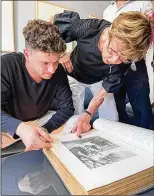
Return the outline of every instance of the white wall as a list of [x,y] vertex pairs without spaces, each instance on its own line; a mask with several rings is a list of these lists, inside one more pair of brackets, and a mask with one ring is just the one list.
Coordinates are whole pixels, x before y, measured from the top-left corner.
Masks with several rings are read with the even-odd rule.
[[[26,24],[27,24],[28,20],[34,19],[35,17],[35,8],[36,2],[34,1],[14,1],[14,10],[15,36],[15,48],[18,53],[18,51],[22,52],[24,48],[25,43],[24,42],[24,38],[22,32],[23,29]],[[109,5],[110,1],[48,1],[50,2],[73,10],[78,12],[79,13],[81,18],[87,18],[89,14],[95,15],[99,17],[102,17],[104,9]]]
[[23,51],[25,45],[24,38],[22,32],[22,31],[24,27],[27,23],[30,20],[35,18],[35,2],[33,1],[14,1],[14,15],[15,37],[15,46],[16,51],[21,52]]

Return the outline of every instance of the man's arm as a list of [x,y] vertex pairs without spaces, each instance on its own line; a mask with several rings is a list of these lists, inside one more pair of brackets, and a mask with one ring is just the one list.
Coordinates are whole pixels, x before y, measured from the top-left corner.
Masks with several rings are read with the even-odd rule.
[[16,130],[19,125],[22,121],[19,120],[13,117],[7,113],[7,109],[8,103],[10,99],[13,99],[13,97],[10,83],[9,72],[7,63],[3,57],[2,55],[1,60],[1,110],[2,108],[1,115],[1,127],[2,131],[7,131],[10,135],[14,136]]
[[1,130],[8,132],[8,133],[14,137],[15,135],[19,136],[25,145],[26,147],[26,151],[31,150],[38,150],[47,147],[51,147],[50,141],[51,143],[52,141],[52,140],[48,134],[43,131],[40,127],[27,124],[19,120],[8,114],[7,109],[8,111],[9,104],[8,104],[10,99],[13,99],[13,93],[11,89],[10,75],[11,70],[9,70],[9,63],[7,63],[7,56],[3,57],[2,55],[1,60],[1,106],[2,110],[1,115]]
[[60,70],[60,71],[57,76],[59,80],[57,91],[55,97],[56,104],[57,108],[56,107],[57,111],[56,112],[43,127],[47,129],[50,132],[58,128],[66,122],[74,113],[74,109],[72,97],[72,93],[70,89],[68,81],[67,76],[64,70],[61,65]]
[[8,132],[10,135],[14,137],[15,135],[16,130],[20,123],[21,123],[23,122],[19,120],[15,118],[14,119],[11,115],[7,114],[5,111],[4,112],[2,107],[1,116],[1,130],[4,131]]

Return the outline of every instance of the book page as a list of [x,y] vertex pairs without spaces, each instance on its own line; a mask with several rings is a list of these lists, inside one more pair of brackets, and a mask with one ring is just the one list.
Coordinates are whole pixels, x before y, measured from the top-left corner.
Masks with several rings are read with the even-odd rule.
[[97,119],[93,124],[93,128],[97,130],[101,131],[106,134],[123,141],[128,144],[132,145],[145,151],[151,154],[153,154],[154,144],[153,146],[154,140],[154,131],[138,127],[122,123],[118,122],[111,121],[102,119]]
[[57,139],[53,144],[53,148],[51,150],[59,159],[71,173],[75,178],[83,187],[87,191],[103,186],[127,177],[144,170],[153,166],[153,157],[149,154],[122,141],[109,135],[103,133],[103,131],[92,131],[85,134],[83,134],[81,139],[77,137],[75,133],[74,134],[70,133],[70,134],[63,135],[63,137]]

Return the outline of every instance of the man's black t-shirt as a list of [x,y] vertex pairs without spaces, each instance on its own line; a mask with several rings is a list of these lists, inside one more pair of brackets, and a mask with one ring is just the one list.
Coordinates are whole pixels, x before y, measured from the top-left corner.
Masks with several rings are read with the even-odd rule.
[[16,130],[17,126],[23,121],[27,121],[34,120],[41,117],[46,114],[49,110],[53,110],[57,111],[44,127],[51,131],[57,128],[65,122],[73,115],[74,108],[72,98],[72,93],[69,86],[66,73],[60,64],[52,77],[48,80],[43,79],[40,83],[36,83],[30,76],[25,66],[25,59],[23,53],[12,53],[1,56],[1,94],[2,116],[2,130],[8,131],[12,136]]
[[54,23],[59,29],[61,33],[62,38],[67,42],[77,41],[77,45],[71,54],[71,59],[73,67],[73,70],[71,74],[67,73],[79,81],[86,84],[92,84],[99,81],[103,80],[102,86],[106,89],[107,92],[113,93],[119,90],[121,86],[124,74],[131,65],[110,65],[103,63],[102,57],[100,52],[98,49],[98,42],[101,34],[105,28],[110,27],[111,23],[105,20],[93,19],[80,19],[79,15],[75,12],[65,11],[64,12],[56,15],[55,14]]

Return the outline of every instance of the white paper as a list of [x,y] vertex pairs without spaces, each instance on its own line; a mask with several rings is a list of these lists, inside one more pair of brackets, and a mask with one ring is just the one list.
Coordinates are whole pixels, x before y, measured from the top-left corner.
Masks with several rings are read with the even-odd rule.
[[119,139],[125,142],[143,150],[153,155],[154,143],[154,131],[138,127],[122,123],[118,122],[111,121],[102,119],[98,119],[93,123],[93,127],[98,130],[101,131],[106,134]]
[[[83,187],[87,191],[109,184],[116,181],[144,170],[153,166],[153,157],[149,154],[141,150],[116,139],[115,138],[103,133],[102,131],[92,131],[83,135],[81,139],[77,138],[76,134],[68,134],[62,137],[61,138],[61,143],[60,141],[53,144],[53,149],[51,149],[62,162],[65,166],[72,174]],[[72,140],[81,141],[78,143],[84,143],[84,139],[93,137],[95,138],[96,136],[101,138],[110,142],[116,146],[119,146],[113,148],[114,154],[122,157],[118,160],[113,162],[114,158],[112,158],[110,163],[107,163],[101,166],[99,165],[95,168],[90,168],[73,153],[69,149],[71,145],[78,146],[77,151],[82,152],[79,148],[82,145],[74,144],[69,144],[69,148],[66,144],[66,142],[72,142]],[[93,160],[94,158],[98,159],[99,150],[96,156],[90,156]],[[86,142],[88,143],[84,145],[91,146],[90,142]],[[110,154],[105,149],[104,154]],[[111,151],[112,153],[112,149],[108,149]],[[89,149],[88,152],[92,152]],[[97,145],[96,143],[96,147],[98,147]],[[104,163],[104,159],[102,162]]]

